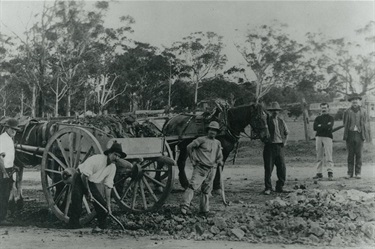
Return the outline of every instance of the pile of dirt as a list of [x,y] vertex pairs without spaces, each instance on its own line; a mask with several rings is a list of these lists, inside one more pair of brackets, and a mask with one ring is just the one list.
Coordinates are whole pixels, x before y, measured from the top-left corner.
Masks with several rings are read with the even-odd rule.
[[179,214],[179,207],[170,205],[165,207],[162,212],[156,213],[135,215],[131,214],[121,218],[129,234],[136,236],[152,236],[156,239],[162,239],[166,236],[177,239],[214,240],[237,240],[255,243],[280,243],[291,244],[296,243],[316,245],[332,245],[339,246],[348,245],[352,246],[364,243],[375,244],[375,193],[366,193],[355,190],[303,190],[299,189],[282,199],[278,197],[269,201],[264,205],[251,205],[244,203],[241,209],[221,210],[221,216],[205,217],[199,216],[195,213],[186,216]]

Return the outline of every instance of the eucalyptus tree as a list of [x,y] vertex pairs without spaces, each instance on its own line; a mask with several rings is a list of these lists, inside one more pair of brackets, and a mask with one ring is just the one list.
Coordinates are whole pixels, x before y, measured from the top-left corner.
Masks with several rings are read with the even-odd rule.
[[134,42],[134,45],[124,47],[124,53],[116,56],[115,60],[111,66],[111,71],[116,73],[119,77],[120,82],[124,84],[128,84],[127,97],[128,101],[130,101],[130,109],[135,110],[138,108],[146,109],[157,108],[161,108],[167,105],[168,81],[168,73],[170,69],[169,59],[161,54],[157,48],[147,43],[138,42]]
[[362,41],[353,41],[346,38],[328,38],[321,34],[307,33],[308,42],[315,55],[315,62],[317,70],[320,69],[326,80],[318,87],[322,90],[331,93],[340,93],[346,96],[351,93],[355,92],[364,95],[369,92],[375,90],[375,52],[374,48],[375,42],[374,34],[375,28],[375,22],[371,21],[363,28],[356,30],[358,38],[364,36]]
[[252,82],[256,85],[255,94],[255,99],[258,103],[274,86],[280,86],[295,85],[305,78],[311,77],[314,73],[308,61],[304,56],[307,49],[305,46],[290,38],[285,29],[285,25],[277,23],[270,25],[261,25],[247,31],[245,39],[242,44],[236,44],[237,49],[246,62],[248,68],[241,68],[236,70],[242,77],[245,82]]
[[223,53],[224,44],[222,40],[223,37],[213,32],[195,32],[183,38],[182,41],[174,42],[170,49],[189,71],[190,81],[195,85],[194,98],[194,104],[198,104],[198,90],[203,79],[216,76],[217,72],[224,67],[227,61],[227,57]]
[[23,36],[13,33],[18,42],[17,50],[17,54],[10,58],[10,63],[7,65],[11,72],[11,79],[16,82],[22,85],[24,90],[31,93],[31,99],[30,104],[31,112],[31,116],[34,117],[43,115],[46,102],[44,95],[44,91],[51,81],[53,77],[51,77],[51,69],[49,63],[51,56],[52,41],[48,38],[50,28],[54,15],[54,6],[49,6],[45,3],[41,12],[35,15],[37,22],[33,24],[30,28],[25,31]]

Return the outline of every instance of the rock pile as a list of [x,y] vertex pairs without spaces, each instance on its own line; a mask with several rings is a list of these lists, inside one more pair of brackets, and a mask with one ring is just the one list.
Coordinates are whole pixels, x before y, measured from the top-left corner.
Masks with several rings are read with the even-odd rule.
[[275,243],[286,243],[319,244],[341,246],[345,245],[374,244],[375,240],[375,193],[366,193],[355,190],[340,191],[336,190],[305,190],[299,189],[283,199],[279,197],[267,202],[266,205],[243,205],[219,212],[213,219],[194,215],[184,216],[179,214],[179,208],[175,206],[167,206],[158,213],[134,215],[130,214],[123,221],[130,233],[136,236],[151,235],[158,239],[166,235],[177,239],[216,240],[238,240],[252,242]]

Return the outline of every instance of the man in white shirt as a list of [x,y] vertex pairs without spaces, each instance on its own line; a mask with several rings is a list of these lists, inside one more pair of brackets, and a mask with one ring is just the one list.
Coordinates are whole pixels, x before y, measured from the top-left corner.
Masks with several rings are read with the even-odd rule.
[[[111,193],[113,186],[114,179],[116,171],[116,164],[117,158],[125,158],[127,154],[122,151],[121,145],[116,142],[114,142],[110,149],[106,150],[103,154],[94,155],[90,157],[84,162],[78,166],[78,170],[73,179],[72,202],[70,209],[70,217],[68,227],[72,229],[79,228],[81,227],[79,220],[82,210],[83,195],[85,194],[90,201],[94,198],[104,206],[107,207],[108,212],[111,214]],[[99,231],[106,228],[106,222],[107,214],[97,203],[93,202],[94,207],[97,213],[98,225],[95,229]],[[103,184],[105,188],[105,200],[95,184]]]
[[14,161],[15,157],[15,151],[13,139],[18,129],[19,131],[18,125],[18,121],[14,119],[9,119],[4,126],[6,131],[0,135],[0,225],[9,225],[10,223],[5,220],[7,215],[8,205],[9,198],[12,187],[13,181],[11,173],[13,172]]

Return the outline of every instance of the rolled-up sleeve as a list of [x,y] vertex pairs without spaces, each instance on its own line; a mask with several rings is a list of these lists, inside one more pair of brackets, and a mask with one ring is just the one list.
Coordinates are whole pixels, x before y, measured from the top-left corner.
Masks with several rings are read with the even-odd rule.
[[87,176],[91,176],[93,173],[93,165],[97,163],[94,157],[90,157],[84,162],[78,166],[79,169],[81,173]]
[[114,183],[114,179],[116,171],[116,168],[113,164],[112,166],[111,171],[107,177],[106,177],[104,181],[104,185],[108,187],[109,188],[113,188]]

